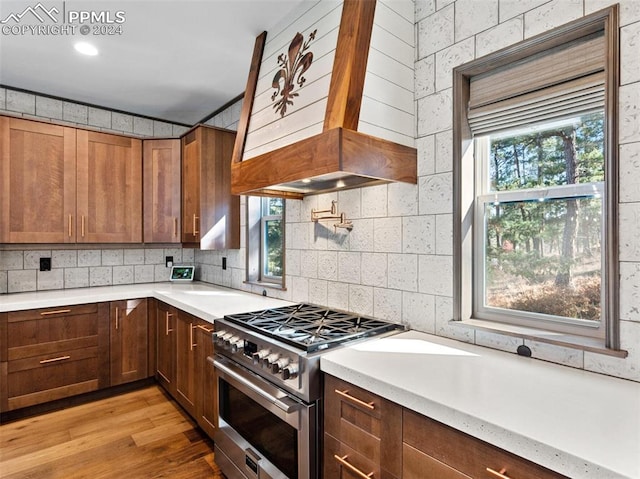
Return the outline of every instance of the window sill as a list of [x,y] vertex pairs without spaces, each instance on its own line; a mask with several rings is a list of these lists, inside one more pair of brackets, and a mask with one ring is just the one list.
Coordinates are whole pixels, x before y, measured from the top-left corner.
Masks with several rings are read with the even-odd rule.
[[590,338],[579,336],[529,328],[508,324],[476,319],[460,320],[453,320],[448,323],[454,326],[486,331],[554,345],[568,348],[572,348],[615,357],[624,358],[628,357],[628,352],[624,350],[614,350],[606,348],[603,341],[594,338]]
[[251,285],[268,288],[271,289],[275,289],[283,291],[287,291],[287,288],[281,284],[277,283],[266,282],[254,280],[247,280],[242,283],[246,284]]

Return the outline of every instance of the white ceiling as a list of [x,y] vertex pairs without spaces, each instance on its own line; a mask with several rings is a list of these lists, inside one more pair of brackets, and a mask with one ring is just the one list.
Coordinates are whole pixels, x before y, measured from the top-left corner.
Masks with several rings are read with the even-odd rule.
[[[63,11],[109,11],[112,19],[119,10],[125,14],[121,35],[81,35],[78,24],[74,35],[0,34],[0,84],[62,98],[189,125],[194,124],[242,93],[245,89],[255,38],[264,30],[269,31],[303,0],[0,0],[0,21],[7,21],[1,26],[44,25],[62,25]],[[29,6],[35,9],[39,1],[49,12],[54,7],[59,10],[57,23],[46,17],[42,23],[29,11],[17,22],[10,15],[23,13]],[[72,46],[79,40],[89,41],[99,49],[99,55],[94,57],[82,56]]]

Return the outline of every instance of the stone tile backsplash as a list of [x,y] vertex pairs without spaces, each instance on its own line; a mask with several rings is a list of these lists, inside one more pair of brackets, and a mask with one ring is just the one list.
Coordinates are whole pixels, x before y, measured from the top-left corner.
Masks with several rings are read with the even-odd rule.
[[[47,290],[168,281],[169,269],[165,265],[165,256],[173,256],[175,264],[194,264],[195,258],[193,249],[171,248],[98,249],[90,250],[0,250],[0,294]],[[52,270],[43,272],[39,271],[39,261],[41,257],[50,257],[52,261]]]

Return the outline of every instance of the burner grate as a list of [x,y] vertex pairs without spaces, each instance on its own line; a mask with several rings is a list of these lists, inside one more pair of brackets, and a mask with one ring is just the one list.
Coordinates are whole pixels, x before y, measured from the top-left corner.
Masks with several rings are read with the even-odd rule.
[[334,346],[353,339],[379,334],[395,329],[402,329],[401,325],[368,317],[355,315],[344,311],[332,310],[316,305],[303,303],[295,305],[271,309],[225,316],[225,319],[284,342],[310,352]]

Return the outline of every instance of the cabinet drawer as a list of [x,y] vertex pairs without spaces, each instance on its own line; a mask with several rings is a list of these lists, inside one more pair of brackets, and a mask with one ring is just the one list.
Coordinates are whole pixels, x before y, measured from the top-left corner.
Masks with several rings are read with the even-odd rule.
[[8,391],[8,409],[11,410],[90,391],[97,390],[99,385],[98,376],[98,350],[96,346],[95,348],[68,351],[54,357],[46,356],[41,359],[33,358],[9,362],[7,386]]
[[[61,308],[53,310],[35,310],[40,311],[37,315],[32,311],[9,313],[7,326],[8,335],[9,361],[14,357],[24,357],[25,353],[19,349],[27,347],[33,347],[42,344],[98,336],[97,305],[93,304],[75,309],[69,308]],[[62,313],[72,309],[72,313]]]
[[[565,477],[527,460],[431,419],[409,410],[405,409],[403,413],[403,439],[405,452],[407,445],[429,456],[436,461],[447,465],[463,474],[476,479],[495,479],[500,476],[490,472],[488,468],[514,479],[559,479]],[[432,476],[438,478],[447,476]]]
[[49,317],[57,317],[67,315],[88,314],[97,313],[97,303],[93,303],[89,304],[57,307],[10,312],[8,314],[9,322],[48,318]]
[[422,452],[406,444],[403,444],[403,479],[472,479],[466,475]]
[[379,464],[381,469],[394,476],[400,477],[402,465],[401,451],[402,433],[402,408],[396,404],[351,384],[333,377],[325,375],[325,432],[337,439],[345,446],[367,458],[375,464]]
[[332,436],[325,433],[324,439],[323,460],[324,467],[323,476],[324,479],[362,479],[369,474],[372,479],[394,479],[397,477],[380,468],[380,465],[341,442]]

